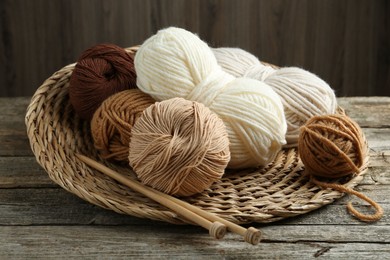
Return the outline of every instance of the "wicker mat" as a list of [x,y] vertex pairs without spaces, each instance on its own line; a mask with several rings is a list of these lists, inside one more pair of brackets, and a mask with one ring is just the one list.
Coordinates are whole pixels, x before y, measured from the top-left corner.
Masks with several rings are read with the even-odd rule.
[[[69,101],[68,90],[70,76],[76,64],[70,64],[55,73],[40,86],[34,95],[28,108],[25,120],[32,150],[38,162],[46,171],[51,179],[66,190],[95,205],[129,215],[180,224],[189,222],[164,207],[118,183],[101,173],[87,166],[75,157],[75,153],[80,153],[92,158],[131,178],[137,179],[129,166],[110,163],[100,158],[93,146],[89,123],[81,120],[76,116]],[[274,161],[266,167],[262,168],[241,170],[228,170],[222,179],[200,194],[182,199],[205,210],[216,214],[223,218],[238,224],[254,222],[271,222],[306,213],[328,204],[341,197],[343,193],[331,189],[323,190],[310,182],[308,176],[304,176],[304,167],[295,148],[281,150]],[[351,178],[337,180],[349,187],[355,187],[363,178],[363,173]],[[366,172],[369,157],[367,157],[360,173]],[[136,50],[129,47],[128,52],[132,53]]]

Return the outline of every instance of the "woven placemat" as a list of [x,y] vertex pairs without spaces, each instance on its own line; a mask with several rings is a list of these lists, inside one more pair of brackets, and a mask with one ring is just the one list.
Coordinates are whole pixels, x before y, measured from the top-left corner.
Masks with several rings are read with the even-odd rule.
[[[27,111],[25,121],[32,150],[38,162],[46,171],[51,179],[66,190],[93,204],[120,213],[178,224],[190,223],[171,211],[146,197],[120,184],[101,173],[87,166],[75,157],[75,153],[81,153],[135,180],[136,176],[129,166],[110,163],[101,158],[93,146],[89,123],[78,118],[69,102],[68,89],[70,76],[76,64],[70,64],[55,73],[41,85],[33,96]],[[329,189],[323,190],[309,181],[309,177],[304,174],[304,167],[295,148],[283,149],[271,164],[263,168],[240,170],[227,170],[222,179],[200,194],[182,199],[198,207],[238,224],[254,222],[271,222],[306,213],[328,204],[341,197],[343,193]],[[338,181],[349,187],[354,187],[361,181],[367,168],[369,158],[367,157],[359,175]],[[125,49],[134,56],[137,47]]]

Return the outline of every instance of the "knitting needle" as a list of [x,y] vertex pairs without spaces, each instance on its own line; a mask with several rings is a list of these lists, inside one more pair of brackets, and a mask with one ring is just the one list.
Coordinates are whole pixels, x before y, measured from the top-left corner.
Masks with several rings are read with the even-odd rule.
[[224,219],[214,214],[210,213],[190,204],[183,201],[174,197],[168,195],[164,193],[161,193],[161,196],[167,197],[171,200],[184,207],[190,210],[211,221],[216,221],[220,222],[225,225],[228,229],[234,233],[241,235],[244,239],[247,242],[254,245],[258,244],[260,241],[261,236],[261,232],[257,229],[253,227],[248,227],[250,228],[246,229],[234,223]]
[[144,185],[145,188],[157,193],[161,196],[165,197],[168,200],[170,200],[197,214],[211,221],[216,221],[226,225],[227,228],[234,233],[241,235],[244,239],[247,242],[254,245],[259,244],[261,236],[261,232],[253,227],[246,229],[234,223],[220,217],[214,214],[210,213],[188,203],[174,197],[153,189]]
[[[94,166],[101,166],[109,170],[111,174],[108,175],[127,186],[127,182],[133,182],[137,184],[142,186],[142,188],[158,194],[160,197],[164,197],[165,199],[176,203],[190,211],[195,213],[210,221],[219,222],[223,224],[231,231],[242,236],[246,242],[250,243],[254,245],[258,244],[260,240],[261,236],[261,232],[259,230],[252,227],[246,229],[236,224],[226,220],[218,216],[203,210],[181,200],[166,194],[143,185],[137,182],[131,180],[124,177],[120,174],[108,168],[89,158],[82,155],[77,155],[78,158],[96,169],[100,170],[104,173],[103,169],[97,168]],[[128,185],[131,189],[133,187]],[[87,163],[91,162],[92,164]]]
[[157,192],[146,187],[137,181],[131,180],[118,173],[107,167],[83,155],[77,154],[75,156],[88,165],[98,170],[123,184],[140,193],[148,197],[170,209],[186,218],[203,227],[208,230],[210,235],[217,239],[223,238],[226,233],[226,226],[218,221],[211,222],[211,221],[201,216],[196,214],[190,210],[181,206],[181,205],[170,200],[165,196],[161,196],[162,192]]

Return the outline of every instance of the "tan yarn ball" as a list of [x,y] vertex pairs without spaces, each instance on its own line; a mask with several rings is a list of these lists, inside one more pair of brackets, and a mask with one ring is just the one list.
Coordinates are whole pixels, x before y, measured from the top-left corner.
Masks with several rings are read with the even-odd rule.
[[363,164],[368,152],[368,148],[366,140],[362,131],[358,124],[346,115],[341,115],[335,114],[333,115],[316,116],[307,121],[305,125],[301,127],[298,144],[299,153],[302,161],[307,171],[312,175],[330,178],[336,178],[358,173]]
[[189,196],[200,192],[208,188],[213,183],[221,178],[230,159],[229,141],[227,132],[222,120],[202,104],[180,98],[175,98],[156,103],[146,109],[133,127],[130,145],[129,160],[131,166],[142,183],[168,194],[180,196]]
[[132,128],[136,121],[141,115],[146,108],[155,103],[154,99],[148,95],[137,89],[129,89],[113,95],[104,101],[94,114],[91,123],[91,131],[95,147],[104,159],[111,159],[122,162],[128,162],[129,146]]

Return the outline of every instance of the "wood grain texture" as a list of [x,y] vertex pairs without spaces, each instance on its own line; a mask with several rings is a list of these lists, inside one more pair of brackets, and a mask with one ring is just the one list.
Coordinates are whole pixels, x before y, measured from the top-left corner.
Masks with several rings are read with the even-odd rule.
[[[103,225],[130,225],[142,223],[147,224],[160,223],[160,222],[137,218],[125,215],[121,215],[112,211],[102,209],[86,202],[60,188],[26,188],[22,189],[0,189],[0,225],[86,225],[90,224]],[[358,203],[356,208],[361,211],[367,213],[371,212],[366,204],[351,196],[346,196],[331,204],[320,209],[316,210],[311,213],[278,222],[287,225],[330,225],[334,224],[357,225],[363,224],[347,213],[346,208],[346,202],[351,201]],[[381,204],[386,213],[390,211],[390,202],[387,196],[390,189],[390,185],[360,185],[358,190]],[[384,225],[390,221],[390,217],[387,213],[377,224]],[[254,226],[262,226],[255,223]],[[162,225],[169,225],[165,223]]]
[[212,46],[229,46],[240,47],[253,53],[263,60],[281,66],[299,66],[315,73],[325,80],[335,89],[338,96],[390,95],[390,15],[390,3],[386,0],[347,0],[343,1],[335,0],[278,0],[274,1],[258,0],[237,1],[233,0],[119,0],[115,1],[93,0],[1,0],[0,5],[0,96],[31,96],[38,86],[54,72],[64,66],[77,60],[83,50],[98,43],[109,42],[126,47],[140,44],[159,29],[168,26],[179,26],[197,33]]
[[[63,258],[102,259],[106,258],[115,259],[215,259],[310,259],[321,256],[331,259],[358,259],[376,259],[379,255],[383,260],[390,256],[388,240],[374,243],[360,242],[367,235],[383,235],[388,238],[388,226],[379,231],[375,229],[355,229],[341,226],[340,230],[329,228],[336,233],[334,238],[327,238],[304,228],[292,230],[286,227],[285,232],[279,233],[285,226],[278,227],[279,231],[273,234],[273,229],[265,229],[265,235],[267,239],[258,245],[254,246],[243,243],[239,237],[230,234],[226,235],[223,241],[218,241],[204,235],[199,229],[187,226],[178,228],[174,234],[169,227],[151,227],[147,226],[115,227],[86,226],[82,227],[66,226],[56,226],[32,227],[0,227],[0,243],[3,249],[0,253],[1,258],[29,258],[33,256],[39,258]],[[36,250],[37,248],[44,246],[45,250]],[[279,239],[287,233],[284,240]],[[294,239],[292,235],[297,235],[298,239]],[[352,235],[356,241],[350,241]],[[328,243],[322,241],[330,239]],[[313,226],[313,231],[318,227]],[[272,240],[278,236],[278,240]],[[347,234],[342,234],[343,230]]]
[[243,242],[239,236],[228,232],[223,240],[214,240],[200,227],[188,225],[176,225],[118,214],[92,205],[63,189],[50,180],[48,176],[35,160],[29,146],[24,123],[24,116],[30,98],[0,98],[0,259],[52,258],[57,259],[169,259],[310,259],[321,257],[328,259],[390,259],[390,196],[390,97],[371,97],[339,98],[338,102],[362,127],[367,137],[370,147],[370,164],[367,173],[357,189],[378,202],[384,208],[385,214],[380,221],[370,224],[360,222],[347,213],[345,206],[348,201],[356,202],[357,208],[366,213],[371,212],[367,204],[352,196],[347,195],[326,206],[307,214],[269,224],[252,224],[262,231],[263,239],[259,245],[253,246]]

